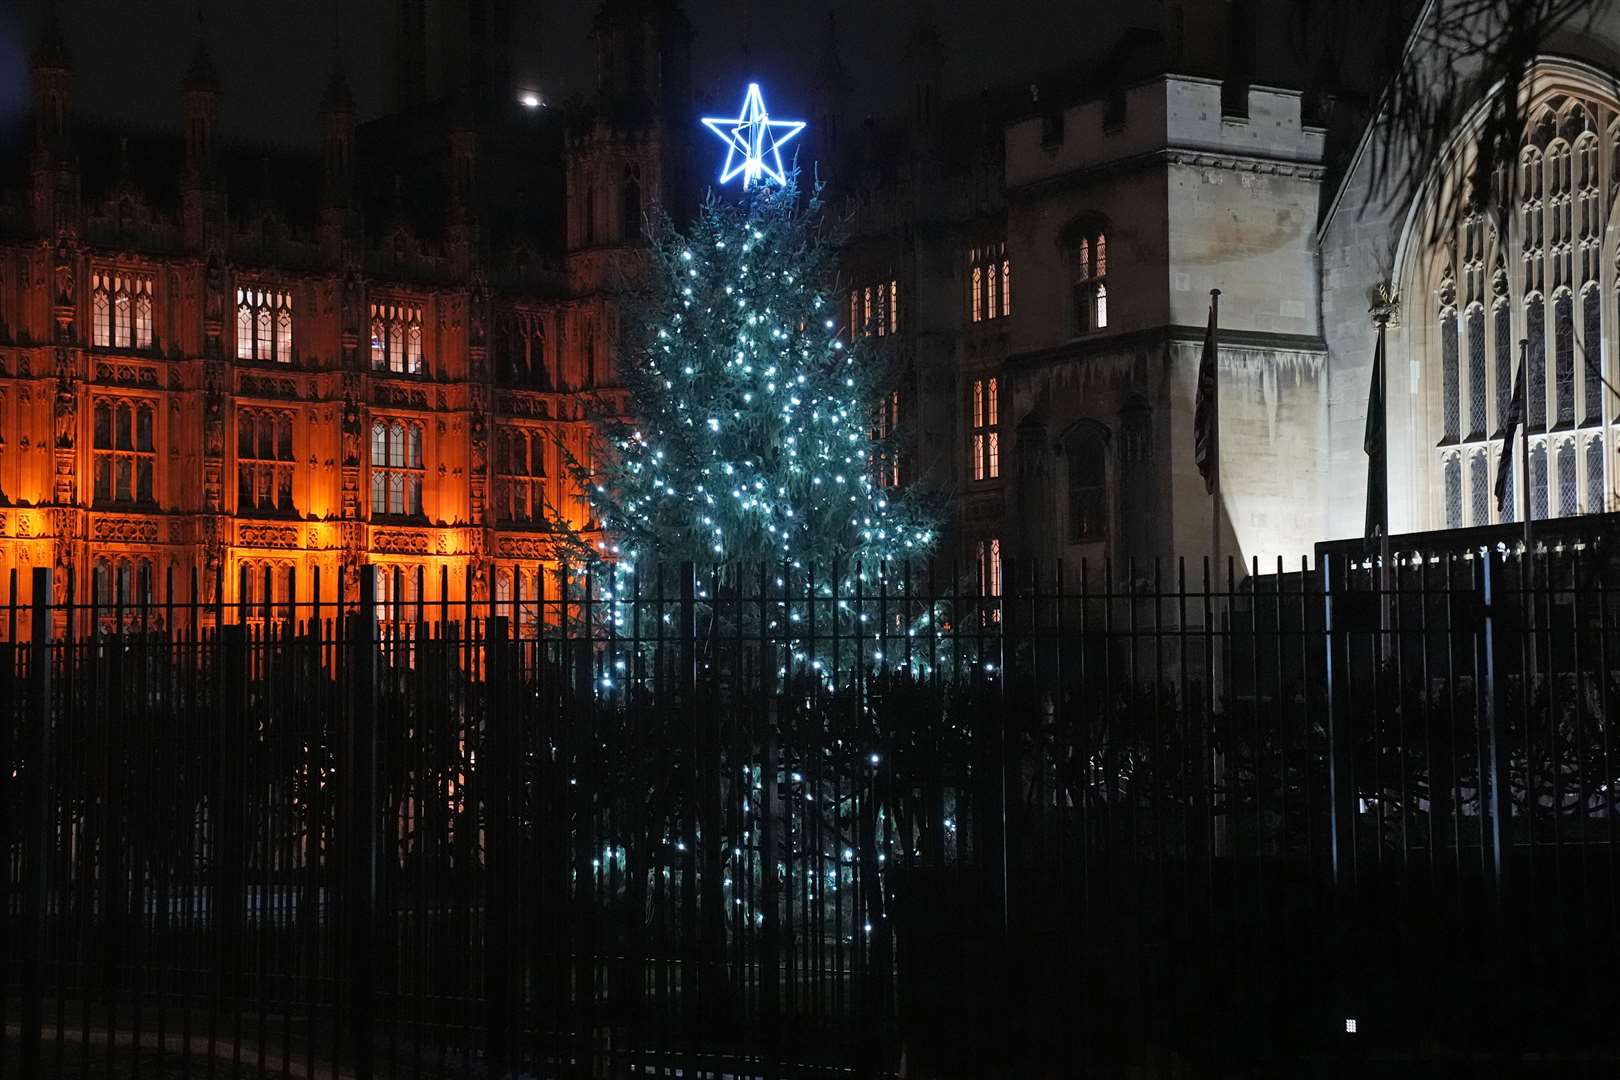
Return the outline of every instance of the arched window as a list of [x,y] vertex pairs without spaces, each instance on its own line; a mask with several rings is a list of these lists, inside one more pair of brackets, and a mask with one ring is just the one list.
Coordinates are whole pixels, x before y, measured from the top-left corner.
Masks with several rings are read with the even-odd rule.
[[1573,301],[1568,291],[1561,291],[1554,297],[1554,307],[1555,423],[1561,427],[1572,425],[1575,419],[1574,334]]
[[97,273],[92,276],[92,342],[97,347],[109,347],[112,343],[111,306],[110,295],[110,275]]
[[1544,441],[1538,441],[1532,444],[1529,461],[1529,489],[1532,520],[1545,520],[1548,515],[1549,500],[1546,445]]
[[1538,294],[1530,298],[1526,306],[1525,333],[1527,342],[1526,405],[1527,422],[1531,431],[1545,431],[1547,398],[1544,303]]
[[237,344],[236,355],[238,359],[291,363],[293,358],[292,295],[284,289],[255,286],[244,286],[237,289]]
[[1463,524],[1463,511],[1460,457],[1457,453],[1450,453],[1445,457],[1444,476],[1444,510],[1446,526],[1450,528],[1460,528]]
[[1089,425],[1080,425],[1064,441],[1068,472],[1068,535],[1070,544],[1106,540],[1108,522],[1108,510],[1106,468],[1106,445],[1102,433]]
[[1486,363],[1485,320],[1483,307],[1475,303],[1469,309],[1467,318],[1468,334],[1468,437],[1476,441],[1485,437],[1487,430],[1487,386]]
[[1477,526],[1490,524],[1490,503],[1493,494],[1488,465],[1488,452],[1483,448],[1477,448],[1470,452],[1469,461],[1469,489],[1471,508],[1470,523]]
[[513,588],[513,572],[503,569],[496,572],[495,600],[496,616],[510,618],[512,614]]
[[1511,322],[1513,313],[1507,300],[1498,300],[1493,309],[1493,330],[1495,361],[1496,403],[1497,424],[1501,425],[1508,414],[1514,377],[1514,346]]
[[1448,308],[1442,311],[1440,318],[1442,379],[1442,397],[1443,439],[1454,443],[1460,436],[1460,381],[1456,311]]
[[1109,325],[1108,284],[1108,239],[1105,229],[1099,224],[1082,229],[1073,241],[1071,266],[1073,282],[1072,288],[1076,330],[1081,333],[1104,329]]
[[98,401],[94,408],[93,485],[95,503],[151,505],[155,500],[155,405],[149,400],[114,399]]
[[1606,513],[1608,503],[1605,470],[1604,442],[1601,436],[1595,436],[1588,439],[1585,444],[1586,492],[1586,513]]
[[1582,369],[1583,403],[1583,422],[1587,424],[1601,423],[1603,414],[1604,392],[1602,384],[1603,354],[1601,331],[1601,300],[1598,286],[1594,281],[1584,289],[1582,295],[1582,332],[1578,350],[1579,358],[1577,362]]
[[1557,451],[1558,503],[1558,516],[1572,516],[1578,513],[1577,491],[1578,477],[1576,469],[1576,456],[1574,439],[1566,438],[1559,441]]
[[110,605],[113,600],[113,569],[110,560],[102,555],[94,559],[92,566],[92,598],[98,605]]
[[379,419],[373,422],[371,457],[371,508],[373,515],[418,516],[423,512],[422,491],[425,474],[422,445],[423,433],[421,425],[412,421]]
[[371,363],[373,370],[402,374],[419,375],[423,373],[423,319],[421,305],[405,302],[389,301],[371,303]]

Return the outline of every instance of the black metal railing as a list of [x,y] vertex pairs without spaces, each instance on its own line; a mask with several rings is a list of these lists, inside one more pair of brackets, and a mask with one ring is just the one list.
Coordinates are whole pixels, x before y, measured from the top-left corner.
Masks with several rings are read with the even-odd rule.
[[633,577],[551,571],[530,594],[493,595],[488,576],[380,583],[377,570],[262,589],[257,604],[226,603],[225,582],[141,582],[111,603],[54,603],[50,570],[10,583],[0,677],[5,941],[0,1075],[587,1076],[1029,1075],[1078,1063],[1140,1067],[1156,1053],[1212,1062],[1310,1060],[1349,1053],[1614,1052],[1609,985],[1616,955],[1618,575],[1597,550],[1522,560],[1499,555],[1408,558],[1387,570],[1324,552],[1315,566],[1004,566],[1004,595],[983,596],[978,573],[923,565],[878,577],[854,567],[667,567]]

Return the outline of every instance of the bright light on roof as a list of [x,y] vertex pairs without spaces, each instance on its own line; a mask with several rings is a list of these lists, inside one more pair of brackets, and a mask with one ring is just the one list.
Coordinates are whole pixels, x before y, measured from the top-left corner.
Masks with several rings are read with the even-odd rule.
[[518,99],[520,104],[529,109],[537,109],[542,106],[542,101],[539,95],[532,91],[525,91],[520,94]]

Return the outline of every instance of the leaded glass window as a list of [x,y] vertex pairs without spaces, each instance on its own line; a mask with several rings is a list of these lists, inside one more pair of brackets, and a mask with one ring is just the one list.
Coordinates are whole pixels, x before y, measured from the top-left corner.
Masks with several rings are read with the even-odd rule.
[[1484,310],[1477,305],[1470,308],[1468,314],[1468,357],[1469,437],[1473,439],[1484,438],[1487,422],[1486,407],[1486,354]]
[[1460,528],[1463,524],[1463,508],[1460,458],[1457,453],[1447,454],[1444,470],[1445,498],[1445,519],[1448,528]]

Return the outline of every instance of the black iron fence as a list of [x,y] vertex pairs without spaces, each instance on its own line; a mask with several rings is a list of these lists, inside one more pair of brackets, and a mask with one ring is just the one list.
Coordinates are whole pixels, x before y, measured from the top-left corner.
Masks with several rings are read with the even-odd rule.
[[256,605],[176,603],[172,580],[99,604],[52,604],[48,570],[11,586],[0,675],[5,940],[0,1075],[551,1076],[1072,1075],[1077,1065],[1312,1061],[1334,1055],[1613,1052],[1620,612],[1617,567],[1574,551],[1543,559],[1409,558],[1389,571],[1329,555],[1314,568],[1154,565],[1003,568],[1004,595],[982,595],[979,576],[920,566],[880,581],[851,568],[669,568],[619,584],[586,574],[548,575],[536,595],[487,596],[475,580],[439,582],[436,604],[372,572]]

